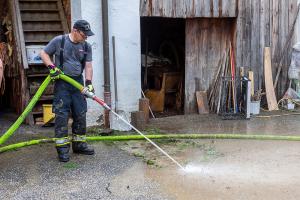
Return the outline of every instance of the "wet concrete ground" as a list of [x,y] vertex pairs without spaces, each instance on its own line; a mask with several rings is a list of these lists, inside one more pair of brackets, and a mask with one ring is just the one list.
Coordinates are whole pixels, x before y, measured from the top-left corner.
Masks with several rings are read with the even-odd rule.
[[222,120],[219,116],[211,114],[203,115],[194,115],[176,116],[164,118],[161,120],[155,120],[147,127],[159,129],[163,132],[174,133],[215,133],[258,134],[265,134],[288,135],[293,135],[299,133],[299,121],[300,117],[299,112],[292,112],[276,111],[274,112],[265,112],[258,116],[253,117],[249,120]]
[[[0,189],[1,199],[178,199],[183,200],[192,199],[300,199],[300,172],[300,142],[275,141],[210,140],[170,140],[156,142],[187,169],[187,173],[183,173],[178,167],[147,142],[143,141],[133,141],[108,143],[96,142],[92,144],[96,151],[96,156],[82,156],[72,154],[71,162],[64,164],[57,162],[56,153],[52,144],[30,147],[0,154]],[[213,115],[201,116],[195,115],[178,116],[152,120],[147,129],[162,133],[229,133],[298,135],[300,126],[300,115],[291,115],[279,117],[254,118],[250,120],[224,121]],[[18,141],[27,138],[38,138],[47,135],[51,136],[51,128],[31,130],[28,126],[23,126],[11,141]],[[271,113],[274,114],[287,114],[285,113]],[[36,130],[43,134],[35,133]]]
[[147,171],[146,175],[153,178],[170,197],[177,199],[251,199],[255,200],[260,199],[267,199],[271,200],[278,199],[299,199],[300,195],[299,187],[300,185],[300,176],[299,172],[300,162],[300,150],[299,143],[295,142],[251,141],[230,140],[217,141],[213,144],[209,141],[201,141],[201,143],[210,146],[213,150],[197,148],[188,149],[181,153],[177,152],[174,157],[186,166],[187,174],[178,173],[178,169],[173,168],[169,165],[160,169],[151,169]]

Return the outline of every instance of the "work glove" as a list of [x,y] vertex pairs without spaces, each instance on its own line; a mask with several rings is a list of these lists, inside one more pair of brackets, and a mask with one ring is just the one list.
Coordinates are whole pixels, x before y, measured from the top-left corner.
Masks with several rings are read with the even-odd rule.
[[49,65],[47,66],[50,72],[50,75],[51,79],[55,79],[53,80],[58,79],[59,79],[59,75],[62,73],[60,69],[53,65]]
[[94,87],[93,86],[91,80],[86,80],[85,83],[86,88],[87,87],[90,92],[95,93]]

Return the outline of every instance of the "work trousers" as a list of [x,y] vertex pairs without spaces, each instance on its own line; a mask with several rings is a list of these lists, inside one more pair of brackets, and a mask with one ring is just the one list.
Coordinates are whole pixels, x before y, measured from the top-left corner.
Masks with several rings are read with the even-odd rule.
[[[58,80],[55,82],[54,93],[53,108],[53,112],[56,116],[55,121],[55,137],[58,138],[68,137],[68,122],[70,113],[73,119],[72,129],[72,133],[76,135],[86,135],[86,121],[87,103],[85,98],[83,94],[76,88],[70,84],[62,80]],[[70,77],[72,78],[82,84],[83,84],[83,79],[82,75],[77,77]]]

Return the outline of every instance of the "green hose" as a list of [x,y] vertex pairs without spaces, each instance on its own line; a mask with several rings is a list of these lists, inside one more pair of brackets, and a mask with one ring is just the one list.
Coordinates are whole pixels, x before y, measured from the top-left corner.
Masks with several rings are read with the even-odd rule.
[[47,76],[47,77],[41,85],[39,89],[37,91],[28,105],[23,112],[15,122],[0,138],[0,145],[2,145],[19,127],[33,108],[41,96],[44,91],[51,81],[50,75]]
[[[259,140],[272,140],[293,141],[300,141],[300,136],[288,136],[266,135],[253,135],[231,134],[169,134],[167,135],[148,135],[146,136],[150,139],[236,139]],[[87,137],[87,141],[115,141],[136,140],[142,140],[146,139],[143,136],[139,135],[123,135],[119,136],[93,136]],[[55,138],[47,138],[49,139],[45,139],[33,140],[24,142],[8,145],[9,146],[0,147],[0,153],[25,147],[33,145],[48,143],[53,143],[55,140]]]
[[69,83],[73,86],[81,91],[82,91],[84,87],[82,86],[84,85],[82,85],[73,79],[63,74],[61,74],[60,73],[59,78]]
[[[11,136],[19,127],[23,122],[27,116],[32,110],[36,103],[39,99],[43,93],[44,91],[51,81],[51,79],[50,75],[48,75],[35,94],[28,105],[23,112],[15,122],[0,138],[0,145],[1,145],[7,141]],[[82,91],[84,87],[82,85],[71,78],[63,74],[61,74],[60,73],[59,78],[69,83],[81,91]]]

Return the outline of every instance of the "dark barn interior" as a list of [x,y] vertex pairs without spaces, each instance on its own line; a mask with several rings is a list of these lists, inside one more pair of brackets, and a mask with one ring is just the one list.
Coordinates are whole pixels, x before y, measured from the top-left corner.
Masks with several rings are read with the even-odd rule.
[[184,82],[185,62],[185,19],[153,17],[141,17],[141,35],[142,69],[142,87],[145,94],[150,100],[151,109],[159,116],[163,116],[174,115],[183,113]]

